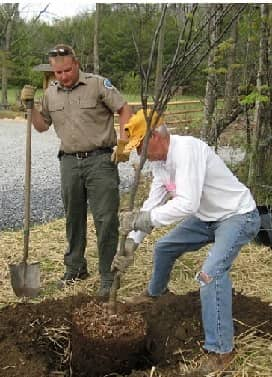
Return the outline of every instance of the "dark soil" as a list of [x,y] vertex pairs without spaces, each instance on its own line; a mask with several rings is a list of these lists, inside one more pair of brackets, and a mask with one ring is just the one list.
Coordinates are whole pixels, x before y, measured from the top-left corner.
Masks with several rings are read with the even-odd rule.
[[142,315],[137,312],[124,312],[125,306],[119,307],[117,313],[113,315],[106,305],[93,300],[76,309],[72,317],[72,348],[73,352],[72,363],[72,367],[73,373],[77,376],[87,377],[91,375],[96,377],[103,376],[114,371],[129,373],[132,369],[139,368],[142,356],[145,352],[145,343],[147,331],[147,324]]
[[[110,316],[105,306],[93,297],[83,295],[57,300],[50,300],[37,304],[24,303],[8,306],[0,311],[0,377],[51,377],[55,376],[94,377],[107,375],[137,377],[149,375],[152,364],[162,368],[164,376],[174,377],[181,375],[176,368],[178,361],[191,360],[198,354],[203,341],[203,335],[201,326],[199,292],[194,292],[181,296],[166,296],[149,305],[137,306],[126,304],[118,304],[117,316]],[[257,298],[234,294],[234,314],[236,336],[253,326],[257,327],[257,331],[272,334],[272,308]]]

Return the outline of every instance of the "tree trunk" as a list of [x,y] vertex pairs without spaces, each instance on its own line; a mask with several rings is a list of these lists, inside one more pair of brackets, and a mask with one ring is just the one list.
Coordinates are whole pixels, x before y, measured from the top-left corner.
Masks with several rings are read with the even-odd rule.
[[154,92],[155,96],[157,95],[160,87],[161,87],[162,79],[163,59],[164,40],[165,36],[165,22],[164,22],[160,30],[158,41],[158,49],[156,67],[155,84],[155,88]]
[[11,37],[12,23],[12,18],[8,19],[5,34],[5,44],[2,56],[2,96],[1,101],[3,109],[8,107],[8,99],[7,95],[8,83],[8,66],[9,54]]
[[12,29],[15,18],[18,17],[18,9],[19,3],[11,4],[6,4],[2,4],[5,8],[5,13],[7,17],[5,25],[6,27],[3,33],[4,37],[3,45],[2,58],[2,69],[1,71],[2,77],[1,81],[2,85],[2,90],[1,103],[3,108],[8,108],[8,98],[7,94],[8,86],[8,71],[10,55],[10,49],[12,33]]
[[231,47],[228,52],[228,56],[227,61],[228,69],[226,79],[224,99],[224,108],[223,113],[227,118],[232,111],[232,109],[237,107],[238,99],[237,86],[238,88],[237,75],[237,69],[234,68],[234,64],[236,63],[236,51],[238,36],[238,20],[235,20],[232,26],[231,32],[231,36],[232,42]]
[[259,66],[257,76],[257,88],[259,97],[256,103],[256,110],[255,114],[256,128],[254,141],[250,164],[248,180],[248,184],[256,195],[261,191],[260,188],[263,185],[272,185],[271,161],[272,157],[272,144],[271,113],[271,90],[269,89],[271,84],[271,64],[269,61],[269,52],[271,48],[270,44],[271,34],[269,23],[269,15],[271,8],[269,4],[260,4],[261,18],[261,32],[259,54]]
[[99,24],[100,8],[100,4],[96,2],[95,22],[94,25],[94,30],[93,49],[93,71],[95,74],[99,74],[99,50],[98,46],[99,34]]
[[[216,81],[217,79],[215,71],[215,49],[212,49],[208,56],[208,61],[207,65],[208,73],[206,85],[206,91],[204,101],[204,112],[203,125],[201,131],[201,139],[208,142],[208,135],[213,127],[213,120],[216,103]],[[210,24],[209,26],[211,30],[209,34],[209,44],[212,45],[216,38],[217,31],[215,27],[215,20],[216,14],[210,20]],[[212,13],[217,5],[207,5],[207,13]]]
[[209,143],[216,145],[218,139],[221,134],[231,123],[235,121],[240,114],[244,111],[243,107],[239,104],[238,99],[238,86],[239,84],[237,70],[233,67],[236,62],[236,55],[238,36],[238,20],[235,20],[232,25],[231,30],[231,38],[232,42],[231,47],[228,52],[227,63],[228,67],[226,76],[224,96],[224,106],[222,111],[217,114],[213,117],[212,126],[207,129],[208,133],[206,136]]

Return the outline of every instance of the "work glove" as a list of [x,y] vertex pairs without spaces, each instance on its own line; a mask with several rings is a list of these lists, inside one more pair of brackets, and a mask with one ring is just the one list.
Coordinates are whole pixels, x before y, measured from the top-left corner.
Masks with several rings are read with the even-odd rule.
[[21,93],[21,100],[25,105],[26,101],[33,101],[34,99],[35,93],[37,88],[33,86],[29,85],[25,85],[22,90]]
[[111,161],[117,164],[120,162],[125,162],[129,160],[129,153],[126,152],[125,154],[124,149],[128,142],[124,140],[120,139],[117,141],[117,145],[113,148],[113,152],[111,156]]
[[128,234],[131,230],[135,230],[135,231],[139,230],[149,234],[152,230],[153,229],[153,225],[151,221],[151,215],[149,211],[141,211],[136,213],[132,211],[126,211],[121,213],[120,218],[120,233],[123,234]]
[[134,258],[134,254],[138,246],[138,244],[134,242],[134,240],[130,238],[127,238],[125,242],[125,246],[124,255],[120,255],[118,250],[113,260],[111,267],[111,271],[116,271],[116,270],[122,273],[126,272],[129,266],[133,264]]

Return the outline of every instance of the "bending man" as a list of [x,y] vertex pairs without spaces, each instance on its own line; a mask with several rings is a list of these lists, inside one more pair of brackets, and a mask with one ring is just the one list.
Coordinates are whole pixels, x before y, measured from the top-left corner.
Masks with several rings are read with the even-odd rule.
[[[152,301],[157,297],[166,293],[171,271],[176,260],[185,253],[196,251],[207,244],[212,244],[201,269],[196,276],[200,289],[203,325],[205,336],[204,348],[209,354],[202,367],[206,373],[219,369],[224,369],[231,360],[233,352],[232,286],[229,273],[233,263],[243,245],[252,240],[258,232],[260,221],[255,202],[248,188],[235,177],[220,158],[206,143],[191,136],[170,135],[161,117],[159,122],[151,121],[152,130],[147,149],[147,157],[152,163],[153,179],[148,198],[138,214],[130,212],[124,213],[120,225],[127,230],[132,229],[127,238],[125,256],[115,255],[112,268],[124,272],[133,260],[133,253],[146,234],[151,232],[153,228],[178,223],[173,229],[156,243],[154,250],[152,275],[147,288],[141,295],[129,300],[135,303],[143,303]],[[147,128],[142,110],[133,116],[125,127],[129,137],[128,150],[135,146],[140,154]]]

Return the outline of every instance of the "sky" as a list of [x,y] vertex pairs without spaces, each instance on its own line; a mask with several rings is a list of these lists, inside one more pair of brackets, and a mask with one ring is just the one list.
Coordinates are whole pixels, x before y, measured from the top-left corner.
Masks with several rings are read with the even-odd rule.
[[91,11],[95,9],[95,2],[81,0],[67,1],[39,1],[29,1],[25,0],[23,1],[19,1],[19,8],[21,16],[26,19],[30,19],[36,16],[45,8],[48,3],[49,5],[45,13],[43,13],[40,19],[46,22],[50,22],[54,19],[60,19],[64,17],[71,17],[86,11]]

